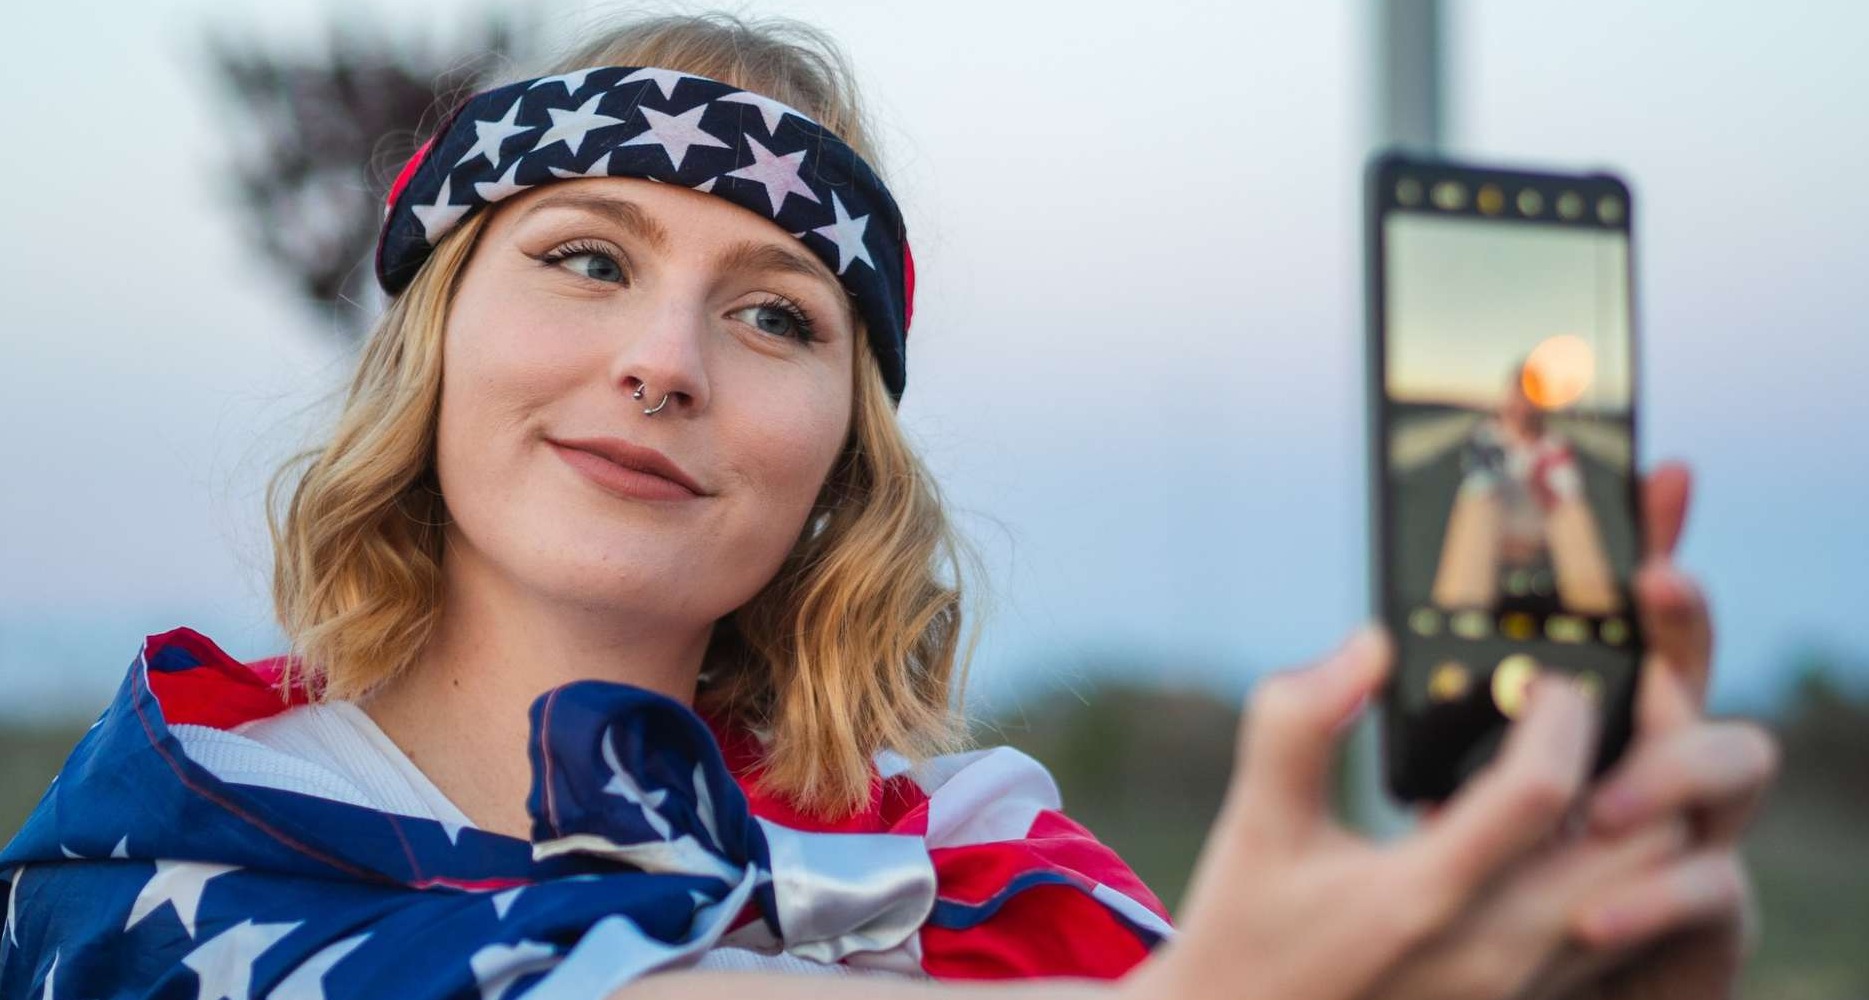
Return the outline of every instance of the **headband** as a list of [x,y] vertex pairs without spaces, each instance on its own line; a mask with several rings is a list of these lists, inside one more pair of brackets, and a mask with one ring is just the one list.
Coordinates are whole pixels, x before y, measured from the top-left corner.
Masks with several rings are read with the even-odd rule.
[[374,264],[381,287],[393,297],[410,283],[439,240],[475,210],[543,184],[588,177],[626,176],[676,184],[724,198],[780,225],[826,264],[853,298],[893,400],[899,402],[906,382],[905,351],[914,285],[913,264],[900,211],[876,172],[844,141],[802,113],[774,99],[703,77],[663,68],[605,66],[512,83],[470,96],[408,161],[388,193]]

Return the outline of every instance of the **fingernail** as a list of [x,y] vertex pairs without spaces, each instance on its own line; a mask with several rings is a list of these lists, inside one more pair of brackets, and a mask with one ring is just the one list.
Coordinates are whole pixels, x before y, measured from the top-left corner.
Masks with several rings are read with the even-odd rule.
[[1344,680],[1366,678],[1375,672],[1380,662],[1379,654],[1383,638],[1377,626],[1366,624],[1357,628],[1330,658],[1330,670]]
[[1383,638],[1380,626],[1367,622],[1358,627],[1344,644],[1343,653],[1347,656],[1358,660],[1371,658],[1379,652]]
[[1370,699],[1370,695],[1366,692],[1358,697],[1348,708],[1333,728],[1333,735],[1340,735],[1354,724],[1361,716]]
[[1560,691],[1570,689],[1576,696],[1576,700],[1581,700],[1583,694],[1562,675],[1550,670],[1540,670],[1534,677],[1526,691],[1527,707],[1535,707],[1546,701],[1562,701],[1565,697]]

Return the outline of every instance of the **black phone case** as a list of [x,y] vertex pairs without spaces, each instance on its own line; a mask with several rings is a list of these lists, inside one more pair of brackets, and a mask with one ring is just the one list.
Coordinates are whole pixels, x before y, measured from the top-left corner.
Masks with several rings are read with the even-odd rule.
[[[1387,198],[1399,173],[1462,181],[1471,189],[1482,183],[1521,186],[1529,184],[1620,196],[1627,208],[1620,228],[1632,233],[1633,201],[1626,183],[1610,173],[1568,174],[1499,168],[1390,151],[1371,158],[1365,174],[1366,382],[1372,609],[1398,640],[1403,634],[1402,610],[1390,598],[1388,434],[1384,379],[1386,360],[1383,220]],[[1380,714],[1385,785],[1400,802],[1444,800],[1495,755],[1510,721],[1487,699],[1472,699],[1457,712],[1440,711],[1432,717],[1406,711],[1403,686],[1417,679],[1402,661],[1404,644],[1397,641],[1396,663],[1383,692]],[[1593,778],[1606,772],[1621,755],[1632,737],[1634,701],[1645,646],[1637,614],[1630,613],[1632,663],[1623,682],[1610,684],[1602,701],[1603,714]],[[1641,397],[1635,282],[1635,248],[1631,237],[1628,255],[1631,476],[1626,500],[1632,513],[1638,553],[1646,550],[1639,498],[1639,401]]]

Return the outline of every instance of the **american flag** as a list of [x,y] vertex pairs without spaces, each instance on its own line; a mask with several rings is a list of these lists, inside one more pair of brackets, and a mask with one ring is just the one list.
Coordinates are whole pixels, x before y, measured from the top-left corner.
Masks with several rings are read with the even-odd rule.
[[7,908],[0,940],[0,996],[7,1000],[121,997],[227,1000],[356,997],[594,1000],[649,972],[691,965],[720,944],[943,979],[1123,975],[1173,932],[1162,905],[1113,852],[1061,812],[1056,786],[1040,763],[1007,746],[942,756],[917,764],[879,753],[868,808],[831,825],[809,819],[754,787],[758,739],[653,692],[623,684],[583,680],[549,690],[531,704],[531,841],[381,811],[297,791],[223,781],[186,755],[171,726],[235,727],[305,702],[304,690],[279,691],[280,657],[242,664],[195,630],[181,628],[147,638],[112,702],[79,743],[21,831],[0,854]]

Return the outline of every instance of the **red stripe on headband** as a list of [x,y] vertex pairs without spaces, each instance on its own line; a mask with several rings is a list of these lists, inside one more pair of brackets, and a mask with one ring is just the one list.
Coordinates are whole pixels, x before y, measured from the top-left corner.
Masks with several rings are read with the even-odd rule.
[[392,209],[397,199],[419,167],[440,133],[439,132],[421,145],[409,159],[392,184],[386,198],[386,209]]
[[904,287],[904,319],[903,328],[905,338],[912,318],[914,293],[915,289],[915,272],[914,263],[908,242],[904,240],[902,244]]

